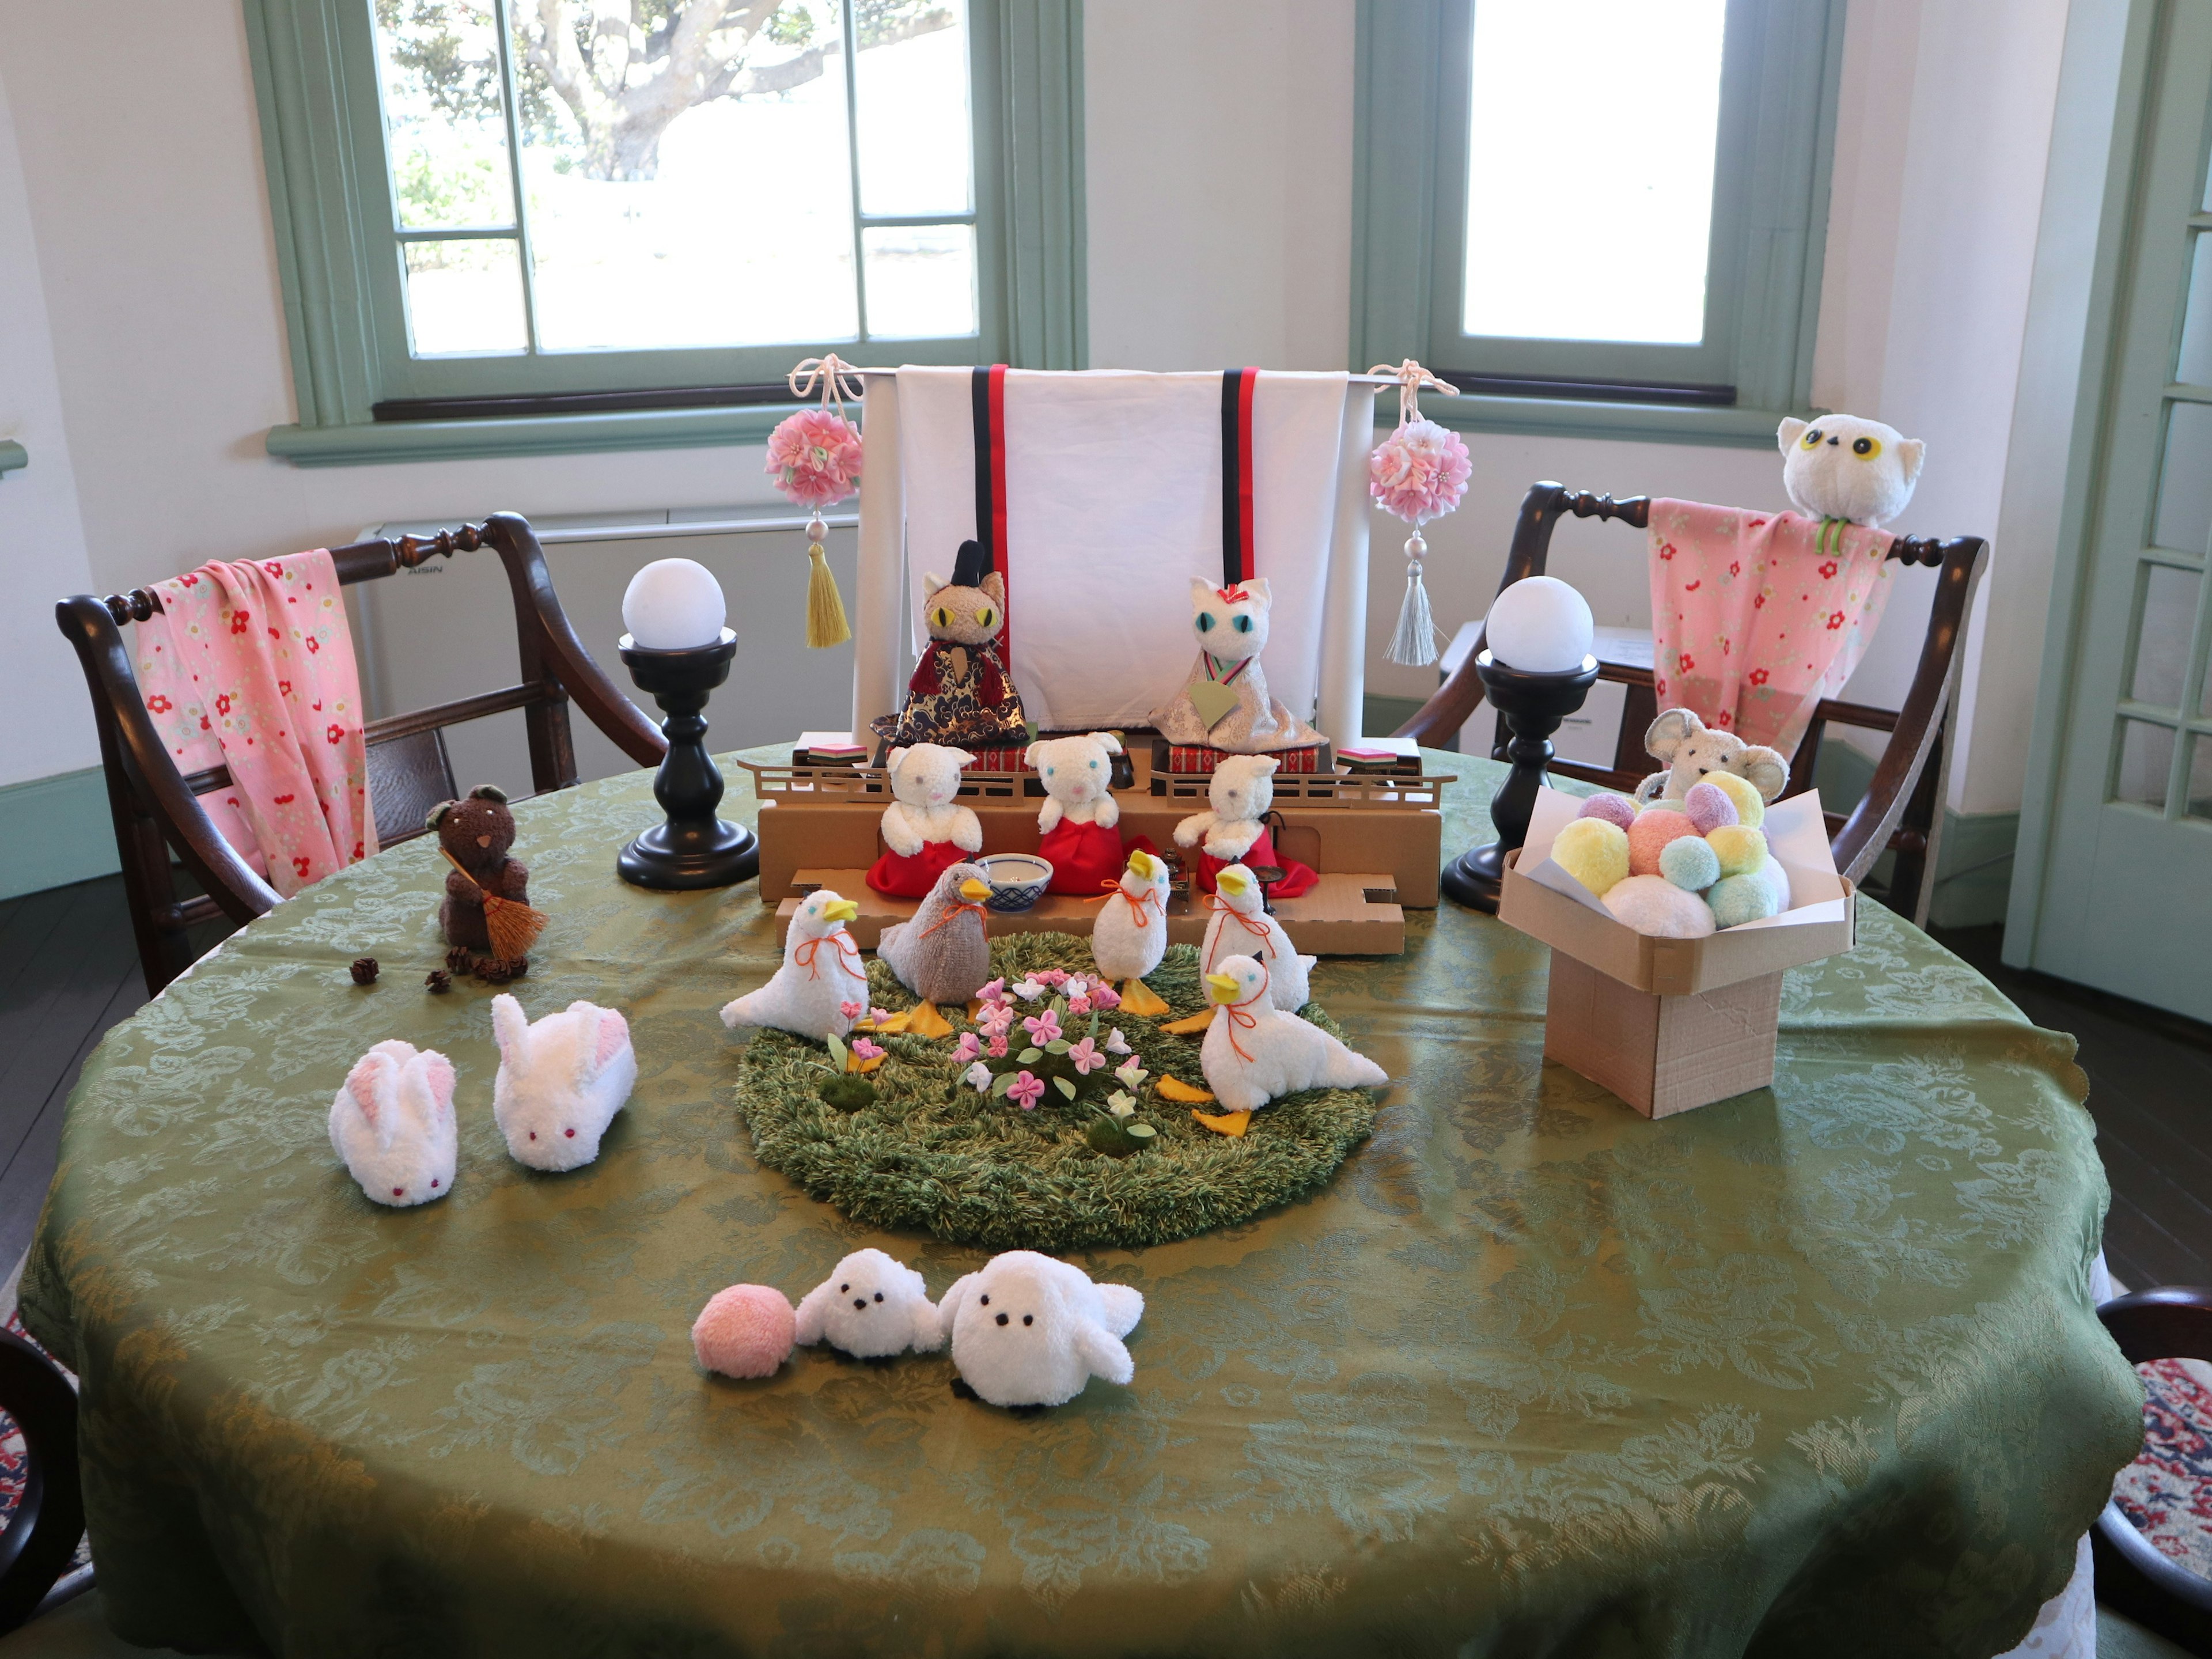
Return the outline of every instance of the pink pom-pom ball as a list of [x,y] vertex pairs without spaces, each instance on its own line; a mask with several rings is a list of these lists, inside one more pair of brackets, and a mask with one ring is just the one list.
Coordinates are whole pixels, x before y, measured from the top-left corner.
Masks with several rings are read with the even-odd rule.
[[1684,807],[1690,820],[1699,834],[1707,834],[1715,829],[1735,825],[1741,821],[1735,804],[1723,789],[1707,781],[1691,786],[1685,798]]
[[1450,513],[1460,502],[1472,471],[1467,446],[1458,434],[1425,418],[1402,424],[1373,450],[1370,459],[1370,495],[1386,511],[1414,525]]
[[793,501],[817,510],[844,500],[858,488],[863,452],[859,433],[850,422],[834,410],[817,407],[799,410],[780,422],[769,439],[765,470],[774,477],[776,487]]
[[695,1322],[691,1333],[697,1359],[704,1368],[736,1378],[757,1378],[772,1375],[789,1356],[794,1344],[795,1310],[782,1291],[767,1285],[742,1284],[725,1288],[710,1299]]
[[1585,799],[1577,814],[1578,818],[1599,818],[1626,830],[1633,824],[1638,816],[1634,805],[1626,797],[1614,793],[1600,793]]
[[1698,834],[1690,818],[1680,811],[1662,809],[1648,809],[1639,814],[1628,830],[1631,875],[1660,875],[1660,854],[1667,843],[1680,837]]

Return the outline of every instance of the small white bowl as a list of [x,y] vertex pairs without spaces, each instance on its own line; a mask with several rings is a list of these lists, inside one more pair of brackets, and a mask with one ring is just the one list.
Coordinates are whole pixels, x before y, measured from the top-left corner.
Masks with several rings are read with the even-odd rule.
[[1028,911],[1043,896],[1053,877],[1052,863],[1036,855],[1023,854],[1006,854],[986,856],[977,860],[993,892],[985,903],[990,910],[1009,914]]

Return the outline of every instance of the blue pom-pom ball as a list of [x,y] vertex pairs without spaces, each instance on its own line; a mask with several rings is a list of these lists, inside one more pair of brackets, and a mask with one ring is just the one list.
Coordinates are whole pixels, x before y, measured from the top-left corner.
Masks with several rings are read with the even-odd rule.
[[1701,836],[1682,836],[1667,842],[1659,854],[1660,873],[1673,885],[1691,892],[1703,892],[1720,880],[1720,861],[1715,850]]
[[1717,926],[1723,930],[1775,915],[1781,908],[1773,885],[1758,872],[1729,877],[1716,882],[1705,896],[1714,913]]

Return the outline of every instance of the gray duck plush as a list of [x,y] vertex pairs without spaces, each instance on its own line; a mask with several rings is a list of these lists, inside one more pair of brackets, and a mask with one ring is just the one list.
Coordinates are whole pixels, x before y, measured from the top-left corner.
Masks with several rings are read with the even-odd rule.
[[991,977],[989,950],[984,922],[984,903],[991,891],[978,865],[964,861],[948,866],[921,902],[914,919],[883,929],[877,952],[906,988],[926,1001],[950,1006],[965,1005]]

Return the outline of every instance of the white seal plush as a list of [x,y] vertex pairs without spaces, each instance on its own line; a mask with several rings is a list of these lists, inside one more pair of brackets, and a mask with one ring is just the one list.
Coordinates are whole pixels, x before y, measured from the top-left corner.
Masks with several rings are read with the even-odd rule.
[[1094,1376],[1126,1386],[1133,1376],[1133,1364],[1122,1340],[1138,1323],[1145,1309],[1142,1295],[1131,1287],[1093,1283],[1079,1268],[1037,1253],[1018,1249],[996,1255],[981,1269],[955,1282],[940,1304],[940,1321],[960,1376],[979,1398],[1007,1407],[1060,1405],[1078,1396]]
[[1141,978],[1158,966],[1168,944],[1165,912],[1170,893],[1169,871],[1164,860],[1139,848],[1131,853],[1115,891],[1108,896],[1092,927],[1091,946],[1094,961],[1102,977],[1118,983]]
[[1389,1080],[1381,1067],[1316,1025],[1275,1008],[1268,1000],[1267,970],[1251,956],[1228,956],[1204,979],[1217,1011],[1201,1045],[1201,1066],[1206,1085],[1227,1112],[1257,1109],[1279,1097],[1310,1088],[1381,1086]]
[[1778,445],[1784,458],[1784,483],[1786,495],[1799,511],[1814,518],[1843,520],[1872,527],[1894,518],[1908,505],[1925,458],[1923,441],[1905,438],[1887,424],[1838,413],[1811,422],[1785,417],[1778,428]]
[[442,1198],[452,1189],[457,1165],[457,1127],[453,1106],[455,1069],[444,1054],[394,1039],[378,1042],[352,1067],[332,1103],[328,1124],[331,1146],[368,1198],[386,1206],[407,1207]]
[[826,888],[815,890],[799,907],[787,928],[783,963],[767,984],[725,1005],[720,1014],[726,1026],[772,1027],[820,1041],[832,1035],[843,1038],[868,1007],[867,980],[860,950],[846,926],[858,913],[858,904]]
[[881,1250],[869,1247],[845,1256],[826,1280],[807,1293],[797,1308],[795,1340],[801,1346],[823,1342],[858,1358],[886,1358],[907,1351],[935,1352],[945,1340],[938,1308],[929,1301],[922,1275]]
[[1267,912],[1259,882],[1244,866],[1232,865],[1217,872],[1215,902],[1200,950],[1201,972],[1212,973],[1230,954],[1252,955],[1267,969],[1269,1000],[1276,1009],[1294,1013],[1310,1000],[1310,972],[1318,958],[1299,955],[1279,919]]
[[492,1000],[493,1025],[501,1059],[495,1084],[494,1115],[514,1158],[530,1167],[553,1173],[577,1169],[595,1160],[606,1127],[626,1103],[637,1078],[637,1062],[623,1015],[582,1000],[532,1024],[516,998],[503,993]]

